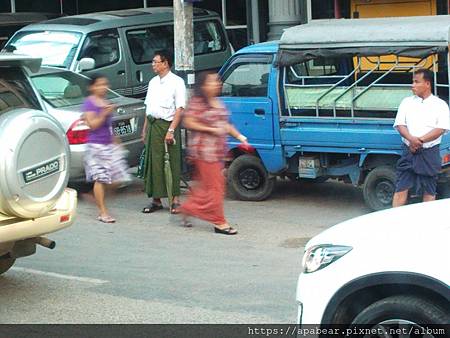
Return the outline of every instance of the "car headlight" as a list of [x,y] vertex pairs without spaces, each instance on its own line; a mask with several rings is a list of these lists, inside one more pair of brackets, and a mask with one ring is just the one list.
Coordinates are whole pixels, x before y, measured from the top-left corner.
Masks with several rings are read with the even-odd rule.
[[352,247],[348,246],[326,244],[310,247],[305,253],[303,259],[303,273],[311,273],[319,270],[327,266],[333,262],[340,258],[352,250]]

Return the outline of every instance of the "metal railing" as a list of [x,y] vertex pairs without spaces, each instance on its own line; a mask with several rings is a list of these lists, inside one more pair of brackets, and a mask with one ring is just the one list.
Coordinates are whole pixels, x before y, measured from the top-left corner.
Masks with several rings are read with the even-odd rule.
[[[369,90],[376,87],[387,88],[397,88],[411,85],[402,83],[380,83],[383,79],[397,71],[401,71],[401,73],[410,73],[416,69],[425,67],[428,59],[428,57],[412,61],[401,61],[399,56],[395,56],[395,62],[387,61],[382,61],[381,56],[375,57],[363,57],[371,67],[361,77],[357,78],[357,74],[362,72],[362,57],[356,57],[357,63],[353,70],[348,75],[327,75],[319,76],[302,75],[297,72],[293,66],[283,68],[283,92],[285,96],[285,102],[289,117],[292,116],[292,108],[289,102],[289,96],[287,92],[287,88],[329,88],[316,99],[314,108],[308,107],[302,107],[306,109],[315,109],[315,113],[316,117],[320,117],[320,110],[325,108],[320,106],[320,102],[324,100],[328,95],[334,94],[336,89],[344,89],[338,96],[333,99],[332,107],[333,111],[333,117],[337,117],[338,101],[350,92],[351,94],[349,109],[351,118],[355,118],[355,111],[356,101],[369,92]],[[450,87],[448,83],[450,76],[450,68],[447,72],[447,83],[438,83],[438,55],[432,55],[432,66],[427,68],[432,70],[434,74],[434,94],[438,95],[438,88],[447,88],[450,92]],[[377,71],[382,71],[384,72],[366,86],[360,86],[362,82]],[[328,83],[308,84],[307,82],[312,79],[322,81],[330,79],[337,79],[336,83]],[[288,83],[288,70],[300,84]],[[354,78],[355,80],[350,86],[342,86],[343,83]],[[384,70],[380,67],[384,65],[390,65],[388,69]]]

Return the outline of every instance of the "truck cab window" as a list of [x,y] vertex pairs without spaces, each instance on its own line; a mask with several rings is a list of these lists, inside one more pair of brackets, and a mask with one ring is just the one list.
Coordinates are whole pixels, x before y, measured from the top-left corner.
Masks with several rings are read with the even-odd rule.
[[226,72],[223,77],[223,83],[222,96],[247,97],[262,97],[267,96],[268,83],[271,65],[271,62],[264,62],[245,62],[237,63]]

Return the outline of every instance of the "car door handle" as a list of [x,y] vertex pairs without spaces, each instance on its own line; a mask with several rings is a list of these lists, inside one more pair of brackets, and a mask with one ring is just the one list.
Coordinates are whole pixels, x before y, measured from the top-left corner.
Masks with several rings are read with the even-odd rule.
[[125,75],[125,71],[123,70],[121,70],[116,73],[119,75]]
[[143,82],[143,75],[142,71],[138,70],[137,72],[136,70],[136,77],[139,82]]
[[263,109],[255,109],[255,112],[254,110],[255,115],[265,115],[265,110]]

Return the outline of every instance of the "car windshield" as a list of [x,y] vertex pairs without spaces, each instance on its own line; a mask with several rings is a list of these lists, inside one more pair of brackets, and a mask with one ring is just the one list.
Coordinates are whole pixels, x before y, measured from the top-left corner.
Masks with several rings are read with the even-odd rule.
[[81,33],[60,31],[27,31],[25,32],[20,32],[11,39],[6,48],[16,53],[32,55],[43,59],[42,64],[45,65],[65,68],[69,68],[72,62],[82,36]]
[[[79,74],[68,71],[60,71],[62,72],[57,72],[45,74],[32,75],[32,81],[45,101],[53,107],[56,108],[62,108],[82,104],[87,96],[89,96],[88,88],[89,84],[89,79]],[[108,91],[107,96],[109,100],[119,97],[117,94],[112,91]]]

